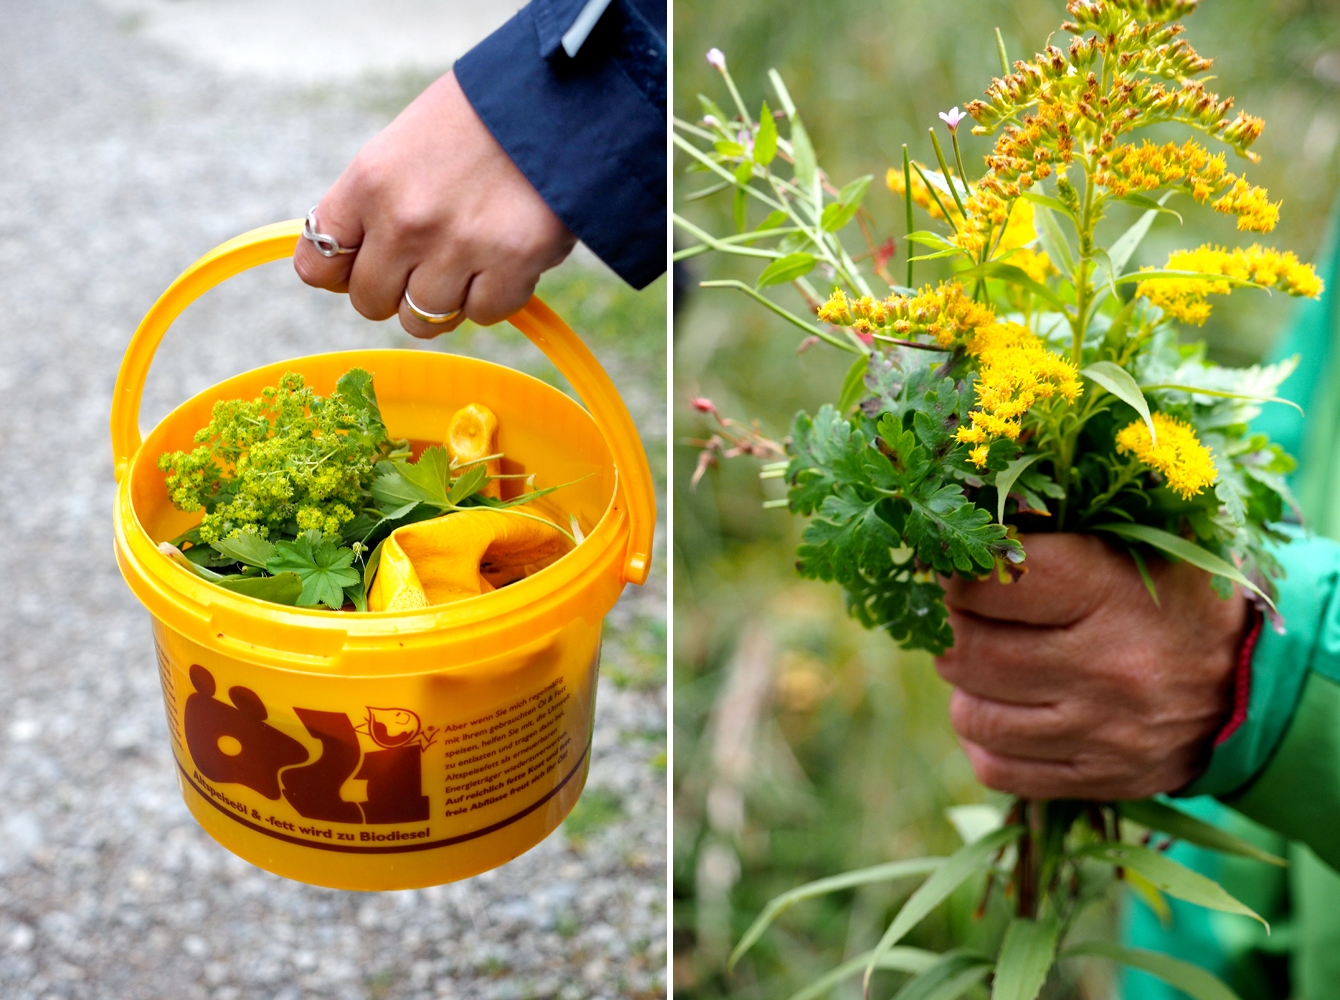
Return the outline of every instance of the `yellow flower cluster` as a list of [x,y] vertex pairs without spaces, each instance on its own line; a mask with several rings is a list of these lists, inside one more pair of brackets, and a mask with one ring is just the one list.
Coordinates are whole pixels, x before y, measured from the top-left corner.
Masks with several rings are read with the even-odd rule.
[[1268,233],[1274,228],[1279,218],[1280,202],[1270,203],[1265,189],[1251,185],[1241,178],[1235,178],[1230,173],[1226,179],[1232,179],[1232,187],[1211,205],[1217,212],[1238,216],[1237,229]]
[[850,326],[865,334],[887,329],[902,338],[925,332],[946,349],[968,341],[976,331],[995,322],[994,309],[971,299],[959,283],[950,281],[935,288],[926,287],[915,297],[895,295],[878,302],[867,296],[852,301],[838,288],[818,311],[820,320],[839,326]]
[[1161,473],[1169,486],[1185,500],[1189,500],[1214,483],[1218,474],[1211,453],[1197,439],[1194,429],[1186,422],[1162,413],[1153,413],[1152,417],[1157,436],[1156,444],[1144,422],[1138,419],[1118,432],[1116,440],[1118,453],[1133,455],[1144,464]]
[[959,427],[956,440],[973,445],[968,458],[979,467],[984,467],[990,440],[998,438],[1018,439],[1022,417],[1037,400],[1059,396],[1073,402],[1082,390],[1075,364],[1050,351],[1027,327],[1012,323],[994,323],[977,331],[967,342],[967,351],[979,359],[980,367],[975,389],[980,410],[971,412],[971,424]]
[[1226,171],[1224,154],[1213,155],[1193,140],[1189,140],[1180,147],[1172,142],[1160,147],[1146,140],[1139,146],[1124,143],[1100,158],[1095,180],[1117,197],[1167,186],[1177,187],[1187,190],[1199,204],[1217,194],[1224,193],[1211,206],[1217,211],[1238,216],[1238,229],[1269,233],[1278,221],[1280,203],[1270,203],[1266,191]]
[[[1324,284],[1310,264],[1301,263],[1293,252],[1281,252],[1255,245],[1230,251],[1206,244],[1194,250],[1177,251],[1170,255],[1167,266],[1171,270],[1182,270],[1246,280],[1299,297],[1316,298],[1324,289]],[[1137,293],[1172,317],[1185,323],[1200,325],[1209,317],[1211,309],[1206,299],[1207,294],[1228,294],[1233,287],[1230,282],[1205,279],[1145,280],[1138,285]]]

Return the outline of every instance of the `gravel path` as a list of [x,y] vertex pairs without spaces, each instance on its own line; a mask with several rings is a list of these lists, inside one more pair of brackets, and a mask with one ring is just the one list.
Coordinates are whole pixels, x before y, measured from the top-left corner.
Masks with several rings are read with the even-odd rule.
[[[664,578],[627,595],[612,615],[588,793],[573,820],[535,849],[501,869],[460,883],[413,892],[351,893],[305,886],[261,871],[218,847],[191,819],[176,789],[146,615],[122,581],[112,557],[108,401],[123,347],[147,306],[198,253],[248,228],[305,212],[352,155],[413,92],[392,81],[318,92],[223,80],[155,50],[115,17],[80,0],[6,4],[0,48],[0,391],[0,557],[15,581],[0,609],[0,997],[216,999],[656,996],[665,994]],[[234,372],[324,347],[416,346],[392,324],[363,323],[342,298],[302,288],[283,261],[252,271],[205,297],[170,333],[148,382],[143,420],[150,427],[172,404]],[[627,394],[653,454],[664,454],[664,369],[604,346],[601,356]],[[469,351],[539,369],[524,342],[479,333],[465,340]]]

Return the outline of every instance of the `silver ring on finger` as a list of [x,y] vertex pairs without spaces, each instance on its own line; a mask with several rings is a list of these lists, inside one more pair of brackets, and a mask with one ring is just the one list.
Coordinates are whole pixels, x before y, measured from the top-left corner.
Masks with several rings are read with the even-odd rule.
[[318,253],[328,258],[343,254],[349,254],[357,252],[361,245],[350,247],[343,247],[333,236],[317,231],[316,205],[309,212],[306,217],[301,235],[313,244]]
[[416,306],[410,296],[407,287],[404,293],[404,301],[412,314],[427,323],[436,325],[446,323],[456,318],[463,311],[459,308],[445,313],[434,313],[426,311]]

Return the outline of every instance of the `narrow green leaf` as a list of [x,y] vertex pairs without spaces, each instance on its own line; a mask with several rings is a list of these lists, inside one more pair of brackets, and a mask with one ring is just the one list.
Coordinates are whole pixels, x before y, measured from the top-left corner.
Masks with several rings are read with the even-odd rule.
[[1148,799],[1118,802],[1118,809],[1122,817],[1139,824],[1211,850],[1235,854],[1282,867],[1287,867],[1287,861],[1263,850],[1247,841],[1158,800]]
[[1108,842],[1083,848],[1077,854],[1136,871],[1161,891],[1168,895],[1205,908],[1251,917],[1259,921],[1269,931],[1269,924],[1256,912],[1232,896],[1216,882],[1167,857],[1163,853],[1139,845]]
[[775,119],[765,99],[761,109],[759,131],[755,139],[753,159],[755,163],[765,167],[769,165],[774,158],[776,153],[778,136]]
[[776,92],[783,109],[789,120],[793,119],[796,115],[796,109],[783,80],[775,68],[769,68],[768,77]]
[[817,259],[809,253],[798,252],[771,262],[760,274],[757,281],[758,288],[792,281],[809,273],[817,265]]
[[714,117],[718,123],[725,123],[731,120],[714,100],[702,94],[698,94],[697,96],[705,116],[710,115]]
[[1094,532],[1107,531],[1125,539],[1143,542],[1194,565],[1214,575],[1222,576],[1259,595],[1271,608],[1275,607],[1274,602],[1234,566],[1195,544],[1168,532],[1147,525],[1120,523],[1110,523],[1094,526],[1090,530]]
[[839,411],[844,414],[866,394],[865,376],[869,368],[868,361],[866,357],[859,357],[852,365],[845,377],[837,406]]
[[894,1000],[956,1000],[986,978],[992,970],[992,963],[987,956],[972,951],[956,949],[945,953],[932,965],[909,980],[894,996]]
[[1035,1000],[1055,959],[1055,953],[1060,927],[1054,916],[1037,921],[1016,917],[1011,920],[1006,930],[997,959],[991,997],[995,1000]]
[[744,232],[747,224],[747,196],[744,187],[737,187],[734,192],[732,204],[732,216],[737,232]]
[[1151,280],[1179,280],[1186,279],[1225,282],[1233,286],[1253,287],[1270,291],[1269,287],[1249,280],[1220,274],[1170,269],[1151,269],[1131,272],[1117,278],[1116,284],[1126,284]]
[[763,231],[778,227],[787,220],[788,216],[782,210],[773,210],[763,221],[757,228],[756,231]]
[[1011,69],[1002,35],[1000,29],[996,26],[995,31],[998,57],[1000,62],[1002,77],[1010,75]]
[[366,591],[360,582],[344,587],[344,594],[346,601],[353,604],[356,611],[366,613],[367,609]]
[[288,606],[296,605],[303,590],[303,582],[297,573],[285,571],[272,576],[261,576],[213,581],[219,586],[244,596]]
[[745,154],[745,150],[743,146],[736,142],[728,140],[719,140],[713,143],[715,151],[725,156],[732,157],[740,157]]
[[1053,264],[1066,276],[1074,276],[1076,267],[1075,258],[1068,242],[1051,212],[1046,206],[1038,205],[1034,211],[1034,227],[1039,243]]
[[885,932],[868,962],[863,985],[868,992],[870,978],[877,964],[877,960],[974,873],[988,866],[991,858],[996,852],[1019,837],[1024,829],[1017,825],[1010,825],[961,848],[943,862],[927,880],[909,898]]
[[264,539],[255,531],[246,531],[233,538],[222,539],[209,544],[211,548],[238,563],[263,569],[269,559],[273,557],[275,550],[274,544]]
[[873,179],[873,175],[864,175],[854,179],[843,186],[839,193],[837,200],[846,205],[854,204],[859,206],[863,201],[869,185]]
[[[1107,249],[1115,271],[1121,273],[1147,233],[1158,213],[1157,209],[1148,210]],[[1166,192],[1157,204],[1161,207],[1173,192]]]
[[1234,398],[1262,402],[1281,403],[1292,407],[1305,416],[1303,408],[1293,401],[1282,397],[1274,396],[1261,396],[1237,393],[1179,384],[1163,383],[1140,387],[1145,391],[1160,390],[1175,390],[1206,395],[1223,398]]
[[1080,944],[1067,949],[1060,957],[1065,958],[1089,956],[1103,958],[1145,971],[1182,991],[1195,1000],[1242,1000],[1236,993],[1213,974],[1198,966],[1165,954],[1141,949],[1133,949],[1110,943],[1093,941]]
[[954,276],[961,281],[982,277],[1000,279],[1025,289],[1056,306],[1060,309],[1064,309],[1066,304],[1058,295],[1045,285],[1033,280],[1019,267],[998,261],[991,261],[959,272]]
[[1152,442],[1157,442],[1157,437],[1150,410],[1139,385],[1125,369],[1111,361],[1098,361],[1081,370],[1080,374],[1090,379],[1106,390],[1133,407],[1145,422],[1150,432]]
[[1161,609],[1161,604],[1157,592],[1156,587],[1143,556],[1137,547],[1129,546],[1128,551],[1132,557],[1143,582],[1156,607]]
[[[834,986],[863,969],[870,956],[868,952],[850,959],[791,996],[787,1000],[815,1000],[827,994]],[[907,947],[894,947],[880,960],[879,969],[915,973],[922,972],[939,960],[940,955],[923,949]]]
[[1004,510],[1007,495],[1017,479],[1032,463],[1043,457],[1042,453],[1023,456],[1011,462],[1007,467],[996,474],[996,488],[998,493],[997,522],[1003,524]]
[[363,583],[365,604],[379,566],[381,554],[386,540],[382,539],[372,551],[365,561],[363,573]]
[[811,142],[798,116],[792,115],[791,120],[791,142],[793,150],[794,176],[805,191],[812,188],[816,178],[816,158]]
[[847,872],[801,885],[772,899],[746,931],[728,959],[727,970],[730,971],[738,960],[762,935],[768,926],[782,913],[797,902],[836,891],[877,882],[889,881],[929,874],[937,870],[947,860],[941,856],[886,863]]
[[1033,192],[1022,192],[1019,197],[1026,200],[1054,211],[1060,212],[1070,218],[1074,217],[1069,207],[1059,200],[1048,196]]
[[949,240],[938,234],[928,231],[917,231],[908,233],[905,239],[910,242],[918,243],[940,249],[958,249]]
[[703,199],[733,186],[730,182],[722,181],[694,191],[683,196],[683,201],[688,202]]
[[1185,223],[1180,213],[1172,209],[1163,207],[1161,202],[1142,194],[1128,194],[1117,199],[1118,201],[1158,213],[1168,214],[1177,218],[1180,223]]
[[1105,271],[1108,277],[1109,286],[1108,290],[1114,295],[1116,294],[1115,280],[1116,274],[1112,261],[1106,251],[1101,248],[1095,248],[1092,255],[1092,259]]
[[928,260],[961,255],[967,257],[971,256],[965,251],[956,247],[953,247],[928,254],[920,255],[910,258],[915,261]]

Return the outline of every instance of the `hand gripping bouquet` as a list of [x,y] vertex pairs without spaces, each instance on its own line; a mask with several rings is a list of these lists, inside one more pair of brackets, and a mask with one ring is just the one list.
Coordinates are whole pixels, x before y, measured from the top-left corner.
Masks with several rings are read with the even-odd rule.
[[[1238,230],[1266,234],[1278,220],[1279,204],[1240,173],[1264,124],[1195,79],[1211,65],[1180,36],[1199,0],[1069,0],[1068,43],[1009,65],[1000,42],[1001,72],[981,99],[942,115],[952,141],[952,164],[932,128],[933,165],[904,159],[887,173],[886,184],[906,199],[908,241],[927,250],[908,260],[904,286],[888,270],[891,249],[875,245],[861,205],[871,176],[836,187],[823,172],[780,75],[769,74],[782,111],[749,115],[717,49],[707,57],[721,71],[738,114],[728,115],[706,97],[701,123],[676,122],[675,143],[718,190],[732,192],[736,235],[716,236],[677,216],[677,226],[700,242],[677,253],[679,258],[715,251],[756,258],[763,266],[756,282],[704,281],[745,292],[811,338],[855,355],[837,402],[797,416],[783,445],[695,400],[718,424],[699,461],[699,474],[721,453],[771,458],[760,474],[787,482],[789,510],[811,517],[797,555],[800,574],[842,585],[850,612],[867,627],[885,629],[901,646],[939,653],[954,642],[937,576],[1017,578],[1025,558],[1019,532],[1096,532],[1128,550],[1157,603],[1147,558],[1185,560],[1207,572],[1223,598],[1239,585],[1280,628],[1273,601],[1279,568],[1268,547],[1289,541],[1275,526],[1293,504],[1284,479],[1293,459],[1247,426],[1297,362],[1228,370],[1179,340],[1180,327],[1205,323],[1213,297],[1250,287],[1315,298],[1323,284],[1294,254],[1260,246],[1230,250],[1208,245],[1171,254],[1165,266],[1130,270],[1131,258],[1157,215],[1192,204],[1236,217]],[[830,977],[887,969],[911,973],[921,996],[956,997],[991,979],[993,997],[1033,998],[1058,959],[1096,954],[1144,969],[1196,997],[1232,997],[1221,981],[1187,962],[1100,942],[1066,945],[1078,913],[1119,879],[1164,911],[1163,893],[1217,910],[1257,917],[1221,887],[1150,847],[1154,833],[1276,864],[1278,860],[1157,800],[1117,803],[1020,800],[949,858],[890,863],[801,887],[775,900],[741,940],[732,961],[752,945],[776,915],[797,900],[869,882],[927,875],[872,951]],[[986,871],[983,910],[992,891],[1006,893],[1013,915],[995,956],[957,950],[938,956],[897,946],[916,923],[970,877]],[[978,177],[964,169],[957,129],[968,115],[995,142]],[[1131,227],[1105,247],[1094,236],[1106,210],[1118,203],[1144,210]],[[957,268],[951,280],[914,287],[913,261],[947,257]],[[862,274],[839,234],[854,222],[868,242],[874,276]],[[808,308],[792,312],[759,291],[789,281]],[[1158,144],[1141,135],[1149,126],[1184,125],[1186,141]],[[749,230],[751,206],[769,213]],[[917,206],[932,220],[917,230]]]

